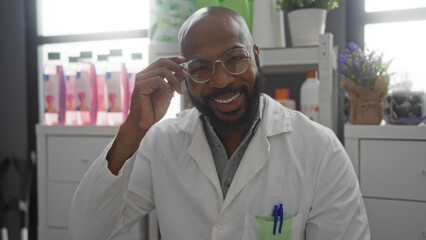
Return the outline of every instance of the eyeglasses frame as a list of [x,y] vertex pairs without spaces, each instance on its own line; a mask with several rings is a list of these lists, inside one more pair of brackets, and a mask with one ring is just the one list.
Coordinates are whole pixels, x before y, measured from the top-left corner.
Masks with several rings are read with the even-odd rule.
[[188,67],[191,62],[196,59],[203,58],[209,59],[212,60],[213,64],[212,70],[210,78],[206,80],[200,81],[195,80],[189,75],[186,79],[190,78],[193,82],[201,84],[209,82],[211,80],[215,73],[216,67],[215,67],[217,62],[220,62],[222,66],[225,71],[232,75],[238,75],[243,73],[247,71],[248,67],[243,71],[239,73],[233,73],[229,71],[226,67],[224,62],[223,61],[224,56],[225,58],[225,54],[232,50],[239,49],[245,50],[248,54],[250,60],[253,60],[253,50],[255,45],[253,45],[249,44],[244,47],[238,48],[234,48],[227,51],[220,57],[213,60],[211,58],[205,57],[197,57],[180,64],[183,68],[187,70]]

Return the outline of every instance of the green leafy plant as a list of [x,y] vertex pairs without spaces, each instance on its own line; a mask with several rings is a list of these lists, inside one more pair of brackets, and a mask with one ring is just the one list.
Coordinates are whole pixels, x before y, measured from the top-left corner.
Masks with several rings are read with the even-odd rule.
[[327,12],[334,9],[338,7],[338,4],[339,0],[277,0],[277,3],[280,8],[286,12],[288,12],[299,9],[310,8],[316,8],[325,9]]

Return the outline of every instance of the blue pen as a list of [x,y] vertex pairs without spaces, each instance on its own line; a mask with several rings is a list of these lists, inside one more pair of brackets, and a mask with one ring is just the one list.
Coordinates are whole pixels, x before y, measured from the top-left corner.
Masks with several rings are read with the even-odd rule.
[[276,233],[276,230],[278,218],[278,205],[274,205],[273,213],[274,221],[273,235],[277,234]]
[[280,221],[279,234],[281,234],[282,230],[283,223],[284,219],[283,204],[280,204],[279,208],[278,212],[279,210]]

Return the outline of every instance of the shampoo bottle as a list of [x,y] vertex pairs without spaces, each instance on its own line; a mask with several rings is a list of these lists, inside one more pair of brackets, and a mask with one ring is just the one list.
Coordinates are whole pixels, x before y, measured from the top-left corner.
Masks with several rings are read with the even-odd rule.
[[97,117],[97,125],[108,125],[107,118],[107,101],[106,76],[106,71],[108,55],[98,55],[97,58],[97,63],[95,64],[97,79],[97,91],[98,106]]
[[143,70],[145,66],[144,65],[142,57],[142,53],[132,53],[131,58],[131,60],[127,66],[126,65],[127,69],[128,75],[127,73],[128,85],[129,92],[128,95],[129,99],[128,103],[130,107],[131,96],[132,98],[132,96],[135,83],[135,78],[137,73]]
[[300,96],[301,112],[303,113],[310,119],[318,122],[319,118],[319,83],[318,78],[317,71],[313,70],[307,71],[307,78],[301,87]]
[[92,62],[92,52],[81,52],[80,54],[77,71],[76,84],[75,86],[76,90],[76,99],[77,121],[79,125],[89,125],[96,124],[97,110],[97,92],[96,75],[95,68]]
[[78,57],[69,57],[69,60],[67,65],[65,65],[64,70],[65,75],[66,95],[66,105],[65,124],[68,125],[77,125],[76,110],[75,87],[76,76],[77,70],[77,65]]
[[49,125],[63,124],[65,121],[65,80],[63,68],[60,62],[60,53],[56,52],[48,53],[48,60],[47,64],[43,67],[43,90],[44,112],[44,124]]
[[279,102],[284,106],[293,110],[297,109],[296,108],[296,104],[294,100],[290,99],[290,92],[288,88],[281,88],[279,89],[275,89],[275,99]]
[[108,58],[107,70],[106,75],[106,82],[108,98],[107,119],[109,125],[119,125],[126,119],[128,111],[129,104],[128,103],[128,88],[127,73],[123,58],[121,48],[116,50],[110,50],[110,54]]

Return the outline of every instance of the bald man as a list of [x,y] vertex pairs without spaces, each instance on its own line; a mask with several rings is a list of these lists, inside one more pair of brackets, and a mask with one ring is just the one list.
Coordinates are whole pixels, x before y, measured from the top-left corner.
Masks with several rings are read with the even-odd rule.
[[[195,240],[274,239],[322,239],[327,240],[350,239],[370,239],[368,222],[357,179],[349,159],[344,149],[332,131],[308,119],[298,112],[286,108],[261,92],[264,79],[259,63],[259,49],[253,42],[248,27],[241,16],[229,9],[218,7],[207,7],[195,12],[183,25],[178,35],[181,57],[159,59],[137,74],[129,115],[120,128],[116,137],[87,172],[75,193],[71,207],[69,228],[73,239],[107,239],[119,235],[155,208],[157,212],[161,239]],[[164,117],[174,93],[184,94],[183,82],[195,108],[182,112],[178,118],[158,122]]]

